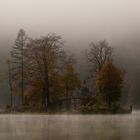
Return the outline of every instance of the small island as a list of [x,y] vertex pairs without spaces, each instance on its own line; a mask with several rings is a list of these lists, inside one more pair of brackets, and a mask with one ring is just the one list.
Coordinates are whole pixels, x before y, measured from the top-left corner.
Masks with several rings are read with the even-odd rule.
[[[3,112],[12,113],[18,113],[23,112],[34,113],[32,112],[41,113],[50,113],[54,114],[58,113],[83,114],[124,114],[132,112],[132,106],[126,108],[124,104],[120,102],[123,92],[122,92],[126,70],[121,69],[114,63],[113,54],[113,48],[109,45],[107,41],[100,41],[97,43],[92,43],[89,48],[85,50],[85,59],[87,62],[87,67],[86,76],[82,77],[80,71],[76,67],[76,60],[74,56],[67,53],[64,49],[64,44],[61,37],[55,34],[50,34],[36,39],[32,39],[26,35],[25,31],[22,28],[18,33],[17,38],[13,47],[10,53],[11,58],[6,60],[7,64],[9,73],[10,103]],[[14,99],[17,95],[18,104],[14,105]]]

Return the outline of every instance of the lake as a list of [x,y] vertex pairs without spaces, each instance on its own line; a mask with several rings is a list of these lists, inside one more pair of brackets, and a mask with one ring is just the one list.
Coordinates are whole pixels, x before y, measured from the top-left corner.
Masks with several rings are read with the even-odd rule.
[[140,113],[139,111],[135,111],[131,114],[127,115],[27,115],[20,114],[16,115],[7,115],[9,114],[4,115],[0,115],[0,140],[140,140]]

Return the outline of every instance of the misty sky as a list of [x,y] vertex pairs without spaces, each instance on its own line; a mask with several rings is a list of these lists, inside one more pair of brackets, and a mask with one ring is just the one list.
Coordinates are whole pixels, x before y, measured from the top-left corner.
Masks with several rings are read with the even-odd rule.
[[45,35],[50,32],[54,32],[57,34],[61,35],[66,42],[66,46],[73,48],[82,48],[88,46],[89,43],[93,41],[103,40],[105,39],[112,43],[121,42],[128,42],[129,46],[132,46],[136,44],[140,44],[139,42],[140,34],[140,0],[0,0],[0,46],[2,49],[7,47],[7,48],[11,46],[15,39],[18,31],[20,28],[24,28],[29,36],[34,37],[38,37],[41,35]]

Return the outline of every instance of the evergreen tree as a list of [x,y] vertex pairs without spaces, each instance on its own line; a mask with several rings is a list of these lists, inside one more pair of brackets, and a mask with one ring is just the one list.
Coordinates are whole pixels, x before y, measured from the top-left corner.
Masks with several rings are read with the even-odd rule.
[[24,104],[24,50],[26,46],[26,44],[27,38],[24,30],[22,29],[20,29],[18,33],[17,38],[15,41],[13,48],[11,52],[11,56],[12,68],[12,75],[14,84],[14,88],[15,88],[19,87],[21,95],[22,105]]

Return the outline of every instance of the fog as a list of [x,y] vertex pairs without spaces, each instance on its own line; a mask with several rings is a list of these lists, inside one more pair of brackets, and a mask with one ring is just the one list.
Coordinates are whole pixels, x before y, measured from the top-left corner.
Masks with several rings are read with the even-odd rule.
[[117,54],[118,60],[123,59],[124,63],[127,67],[126,61],[129,58],[128,62],[130,62],[136,66],[137,66],[137,60],[139,55],[140,49],[139,51],[140,42],[139,38],[140,34],[140,7],[139,9],[140,1],[138,0],[103,0],[54,0],[0,0],[1,4],[0,5],[0,44],[1,56],[9,53],[9,51],[11,48],[17,35],[18,30],[21,28],[25,29],[27,35],[34,38],[53,32],[57,34],[62,36],[66,49],[73,52],[77,54],[81,54],[87,46],[88,47],[90,42],[96,42],[100,40],[107,40],[111,46],[115,48],[115,53]]
[[0,130],[1,132],[0,139],[5,140],[16,140],[14,139],[23,140],[35,140],[39,139],[44,140],[63,140],[61,139],[68,140],[86,140],[84,139],[91,140],[95,139],[98,140],[125,140],[123,139],[131,140],[136,139],[134,140],[139,140],[140,136],[139,129],[140,129],[140,125],[139,121],[140,121],[139,115],[140,117],[140,112],[133,112],[133,114],[125,115],[37,115],[33,114],[27,115],[17,115],[0,115]]
[[90,42],[94,41],[103,40],[103,39],[108,40],[111,44],[115,46],[118,42],[122,44],[128,42],[129,47],[134,47],[135,43],[139,43],[140,27],[140,7],[139,9],[140,1],[138,0],[103,0],[58,0],[11,0],[0,0],[1,4],[0,5],[0,22],[1,20],[0,27],[1,31],[0,32],[0,44],[1,50],[5,50],[11,46],[16,36],[17,32],[20,28],[24,28],[29,36],[36,37],[41,35],[45,35],[50,32],[54,32],[57,34],[61,35],[66,43],[65,44],[70,48],[75,49],[85,48]]

